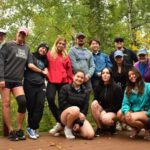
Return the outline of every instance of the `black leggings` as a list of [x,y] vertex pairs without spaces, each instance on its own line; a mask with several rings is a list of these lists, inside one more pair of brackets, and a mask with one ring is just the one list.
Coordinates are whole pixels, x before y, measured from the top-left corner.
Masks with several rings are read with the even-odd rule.
[[57,122],[60,122],[59,112],[58,107],[55,102],[56,91],[57,93],[58,91],[58,96],[60,91],[60,90],[63,85],[66,85],[63,83],[56,84],[48,82],[46,93],[47,98],[49,107],[53,115]]
[[42,85],[38,85],[34,86],[32,85],[27,81],[25,82],[24,83],[24,89],[26,97],[27,102],[28,118],[28,124],[30,128],[34,129],[34,130],[39,128],[39,124],[42,118],[44,107],[45,100],[46,94],[46,89],[44,84]]

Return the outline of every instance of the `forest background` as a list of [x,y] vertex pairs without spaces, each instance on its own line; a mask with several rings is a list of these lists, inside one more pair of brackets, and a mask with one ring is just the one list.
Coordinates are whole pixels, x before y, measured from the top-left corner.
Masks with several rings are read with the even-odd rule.
[[53,44],[58,35],[62,35],[67,39],[68,43],[68,50],[74,43],[74,37],[77,32],[83,32],[87,37],[87,48],[88,46],[88,41],[92,38],[96,38],[100,40],[102,44],[102,48],[105,52],[109,54],[114,48],[114,38],[120,36],[124,38],[126,47],[130,48],[136,51],[140,48],[150,49],[150,0],[0,0],[0,27],[8,30],[7,40],[11,40],[15,38],[15,34],[18,27],[24,26],[30,29],[30,34],[27,42],[31,49],[34,52],[39,43],[43,42],[43,41],[48,43],[51,48]]

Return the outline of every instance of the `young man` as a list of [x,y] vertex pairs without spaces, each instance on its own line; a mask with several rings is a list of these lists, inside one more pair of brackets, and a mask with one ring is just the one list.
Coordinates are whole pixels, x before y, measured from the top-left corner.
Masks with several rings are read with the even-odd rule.
[[106,68],[104,67],[110,67],[108,68],[112,67],[112,64],[110,60],[108,55],[102,52],[101,47],[100,41],[96,39],[92,39],[89,43],[91,50],[93,54],[93,58],[95,65],[95,70],[93,75],[91,79],[92,83],[93,91],[98,84],[100,79],[99,78],[101,74],[102,69]]
[[120,37],[117,37],[117,39],[116,37],[114,41],[115,45],[115,51],[113,51],[110,55],[110,59],[113,64],[114,64],[114,52],[117,50],[121,50],[122,51],[124,55],[124,59],[126,63],[133,65],[135,61],[136,63],[138,60],[136,54],[131,50],[124,47],[124,39]]
[[84,71],[85,73],[85,84],[89,91],[93,89],[92,88],[91,81],[90,80],[95,70],[95,66],[94,61],[92,55],[92,54],[88,49],[84,47],[85,41],[85,35],[83,33],[79,32],[76,36],[76,45],[74,46],[70,49],[69,54],[71,60],[73,72],[76,72],[76,70],[80,69]]

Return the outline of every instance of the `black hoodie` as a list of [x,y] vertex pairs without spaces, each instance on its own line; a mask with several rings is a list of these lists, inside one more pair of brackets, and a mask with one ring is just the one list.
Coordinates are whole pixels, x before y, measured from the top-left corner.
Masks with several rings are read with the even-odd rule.
[[[41,73],[36,72],[31,70],[31,69],[27,67],[25,71],[24,78],[25,82],[27,79],[27,81],[31,83],[31,84],[37,86],[35,85],[40,85],[44,84],[44,80],[45,76]],[[43,70],[46,66],[47,68],[48,62],[46,56],[45,54],[45,56],[41,56],[38,51],[37,49],[37,51],[29,55],[30,60],[29,58],[30,63],[34,64],[36,66],[40,69]]]

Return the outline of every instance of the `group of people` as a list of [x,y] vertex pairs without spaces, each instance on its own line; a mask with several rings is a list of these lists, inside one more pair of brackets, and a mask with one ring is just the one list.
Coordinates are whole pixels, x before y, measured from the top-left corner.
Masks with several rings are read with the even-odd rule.
[[[86,35],[80,32],[76,35],[75,40],[76,44],[67,52],[66,48],[67,42],[64,37],[58,37],[54,43],[54,44],[50,51],[47,43],[43,43],[39,44],[36,51],[31,54],[29,48],[26,44],[26,39],[30,33],[27,28],[21,27],[18,30],[14,41],[6,42],[4,40],[7,32],[0,29],[0,42],[1,46],[0,51],[0,89],[2,101],[2,109],[3,119],[9,131],[9,135],[8,138],[13,141],[22,140],[26,138],[22,127],[26,111],[27,108],[28,118],[27,134],[32,139],[36,139],[40,136],[37,130],[38,130],[43,113],[45,100],[47,99],[49,108],[53,115],[57,123],[49,132],[51,135],[58,136],[63,130],[67,139],[74,139],[76,135],[87,139],[91,139],[95,136],[101,136],[107,131],[112,134],[116,134],[116,123],[127,124],[131,129],[130,137],[134,138],[137,136],[141,129],[145,129],[144,139],[150,139],[150,82],[150,62],[146,49],[140,49],[136,55],[134,52],[124,47],[124,39],[119,37],[114,39],[115,45],[115,50],[109,56],[102,51],[100,41],[96,39],[92,39],[89,43],[91,51],[84,47],[86,40]],[[11,121],[11,93],[13,94],[17,101],[18,106],[17,119],[17,130],[13,129]],[[96,123],[97,127],[96,132],[86,117],[88,112],[90,95],[91,90],[94,94],[94,98],[90,106],[93,119]],[[47,81],[47,86],[44,82]],[[58,99],[58,105],[56,100],[56,99]]]

